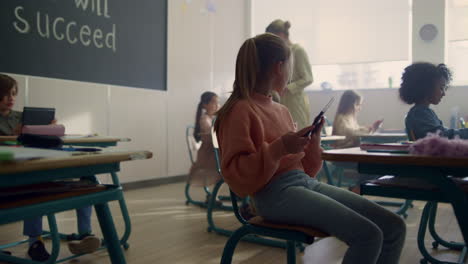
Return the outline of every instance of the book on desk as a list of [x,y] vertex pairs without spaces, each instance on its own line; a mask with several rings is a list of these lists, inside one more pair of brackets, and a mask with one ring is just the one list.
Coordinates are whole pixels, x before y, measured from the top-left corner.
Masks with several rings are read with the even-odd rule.
[[370,143],[362,144],[360,145],[360,149],[369,152],[376,152],[397,153],[409,153],[409,148],[411,144],[408,142],[405,142],[401,143]]

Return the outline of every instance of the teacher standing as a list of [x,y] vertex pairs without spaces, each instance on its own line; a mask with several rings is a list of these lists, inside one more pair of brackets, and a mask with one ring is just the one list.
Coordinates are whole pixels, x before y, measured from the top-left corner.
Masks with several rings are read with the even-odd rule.
[[270,23],[266,29],[266,32],[272,33],[282,38],[291,48],[293,59],[293,68],[291,80],[280,100],[282,104],[288,108],[291,114],[293,119],[297,124],[297,129],[299,130],[311,124],[310,115],[310,108],[308,96],[304,93],[304,89],[313,82],[313,77],[307,53],[305,51],[299,44],[293,44],[289,39],[289,29],[291,26],[290,22],[278,19]]

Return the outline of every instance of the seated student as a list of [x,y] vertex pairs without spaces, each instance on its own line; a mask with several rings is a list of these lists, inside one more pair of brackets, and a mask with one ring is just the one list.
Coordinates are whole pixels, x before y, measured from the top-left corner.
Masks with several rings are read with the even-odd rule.
[[425,137],[429,132],[432,133],[440,132],[440,136],[452,139],[456,136],[464,139],[468,139],[468,129],[450,129],[446,128],[436,114],[430,107],[430,105],[438,105],[444,96],[452,77],[451,71],[443,64],[435,65],[431,63],[423,62],[419,62],[406,67],[402,76],[402,82],[399,90],[399,94],[402,101],[410,105],[415,104],[408,113],[405,119],[406,130],[409,138],[415,140]]
[[[21,131],[21,119],[22,113],[11,109],[14,107],[16,97],[18,93],[18,83],[11,77],[4,74],[0,74],[0,135],[18,135]],[[77,210],[78,226],[79,236],[77,241],[73,241],[68,244],[70,251],[75,254],[85,253],[89,253],[98,249],[101,243],[99,238],[95,237],[91,234],[91,219],[92,207],[86,207]],[[23,234],[29,237],[29,244],[28,255],[35,261],[46,261],[50,256],[45,247],[41,236],[43,231],[42,226],[42,217],[38,218],[30,219],[24,221],[24,225]]]
[[15,103],[16,96],[18,92],[17,84],[15,80],[9,76],[4,74],[0,74],[0,135],[2,136],[15,135],[20,133],[21,125],[22,113],[12,109]]
[[189,176],[190,184],[196,186],[208,186],[214,184],[220,180],[220,176],[217,170],[213,147],[211,132],[212,121],[219,107],[219,98],[214,92],[204,92],[201,96],[197,109],[195,120],[195,127],[193,136],[197,142],[201,141],[201,145],[197,153],[197,159],[190,169]]
[[[222,173],[231,190],[241,197],[251,196],[258,214],[269,221],[295,225],[309,226],[330,234],[345,242],[349,246],[342,263],[372,264],[377,263],[398,263],[405,239],[405,223],[399,216],[364,198],[351,192],[319,182],[314,178],[322,165],[319,132],[307,137],[303,136],[314,127],[309,126],[296,133],[290,113],[285,107],[272,101],[271,91],[284,92],[290,75],[291,51],[282,39],[272,34],[266,33],[246,40],[238,51],[233,91],[227,102],[219,111],[215,126],[220,145]],[[324,125],[322,118],[319,129]]]
[[363,101],[362,96],[353,90],[346,90],[341,97],[336,115],[333,124],[333,130],[332,134],[335,135],[346,136],[346,139],[337,143],[335,147],[340,148],[354,147],[359,146],[359,135],[364,135],[372,133],[376,131],[379,127],[382,124],[383,120],[376,120],[372,126],[362,126],[358,124],[357,119],[358,114],[361,109],[362,101]]

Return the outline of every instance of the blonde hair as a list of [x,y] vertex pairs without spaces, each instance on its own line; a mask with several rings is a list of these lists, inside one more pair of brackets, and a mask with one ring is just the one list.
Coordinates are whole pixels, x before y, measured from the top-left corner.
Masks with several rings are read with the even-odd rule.
[[236,61],[235,78],[233,86],[233,92],[227,101],[218,112],[215,124],[215,131],[219,130],[220,124],[224,118],[230,111],[236,102],[242,99],[250,100],[251,95],[254,91],[256,85],[266,80],[269,76],[272,67],[275,63],[287,61],[289,58],[291,53],[290,49],[281,38],[273,34],[265,33],[252,38],[247,39],[242,45],[238,53]]

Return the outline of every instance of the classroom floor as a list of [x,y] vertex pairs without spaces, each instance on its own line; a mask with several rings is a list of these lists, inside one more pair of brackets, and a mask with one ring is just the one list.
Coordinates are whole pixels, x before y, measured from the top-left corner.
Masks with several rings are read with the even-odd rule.
[[[127,191],[125,195],[132,219],[132,234],[130,238],[130,248],[125,252],[128,264],[167,263],[181,264],[186,263],[219,263],[224,245],[227,238],[216,234],[207,232],[206,210],[192,205],[186,207],[184,193],[184,182],[156,187]],[[233,263],[286,263],[286,255],[284,250],[249,243],[241,242],[235,252]],[[406,243],[400,263],[418,263],[421,257],[416,244],[416,238],[419,219],[424,203],[415,201],[415,207],[408,211],[409,215],[406,221],[408,228]],[[314,255],[314,263],[323,264],[334,264],[340,262],[346,248],[345,244],[333,238],[327,238],[316,242],[307,251]],[[441,204],[438,211],[437,229],[442,236],[448,240],[461,241],[461,236],[452,210],[449,205]],[[16,223],[0,226],[0,244],[8,243],[22,239],[22,223]],[[106,251],[101,251],[64,263],[99,264],[110,263]],[[74,212],[67,212],[58,215],[59,230],[63,232],[73,232],[77,229]],[[232,212],[217,212],[215,218],[217,224],[225,228],[234,228],[238,225]],[[433,252],[441,259],[455,262],[458,258],[458,252],[446,250],[441,248]],[[112,203],[112,211],[118,230],[123,230],[122,218],[118,209],[118,204]],[[25,244],[11,249],[16,256],[24,256],[27,249]],[[62,243],[61,257],[70,255],[65,243]],[[93,226],[95,230],[99,230],[97,220],[93,216]],[[198,189],[194,196],[203,197],[202,191]],[[427,239],[426,244],[430,248],[432,240]],[[298,257],[297,263],[302,263],[302,258]],[[47,244],[50,249],[50,240]]]

